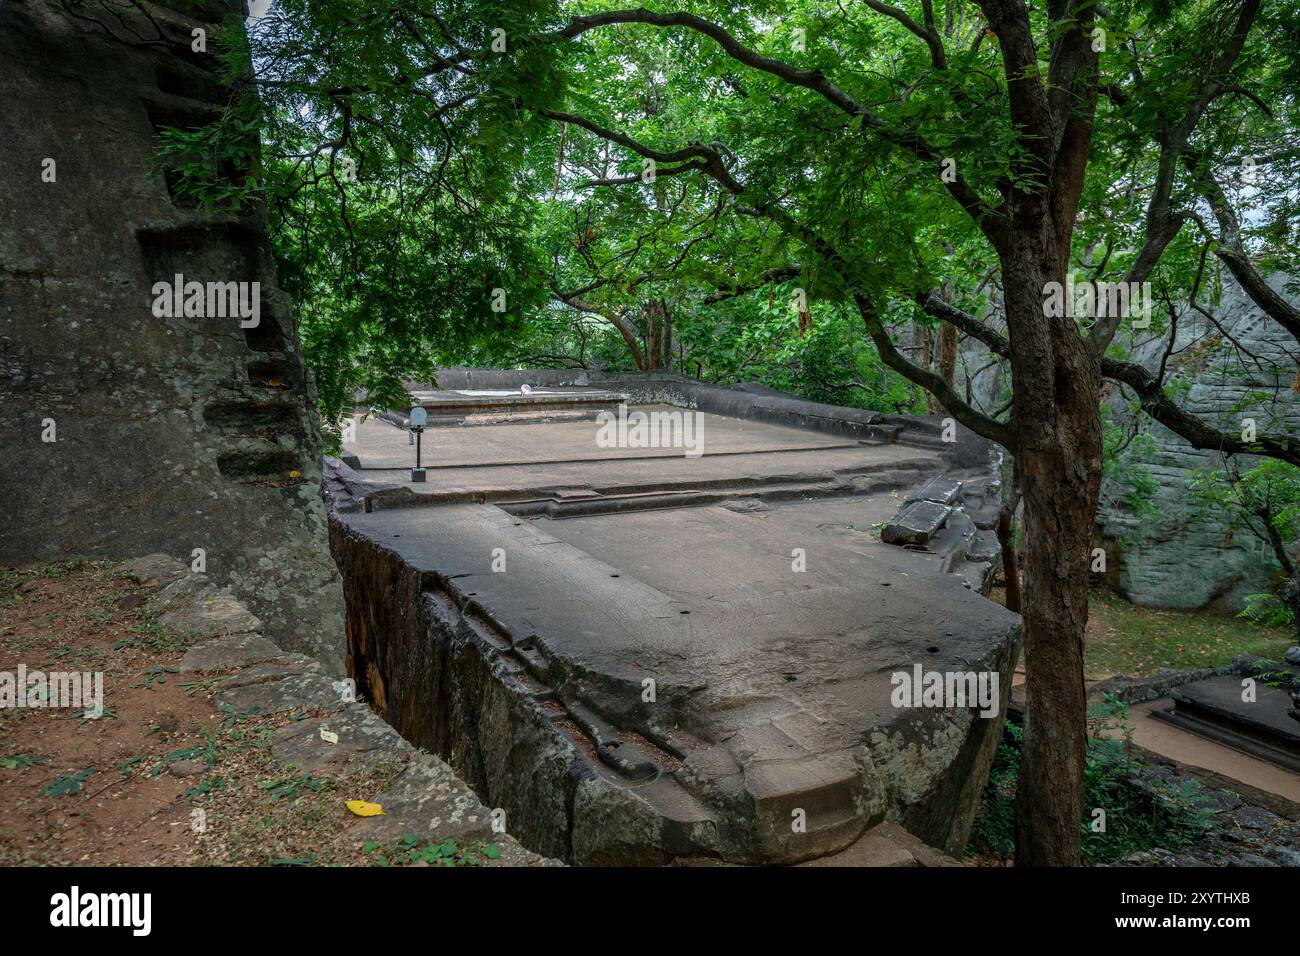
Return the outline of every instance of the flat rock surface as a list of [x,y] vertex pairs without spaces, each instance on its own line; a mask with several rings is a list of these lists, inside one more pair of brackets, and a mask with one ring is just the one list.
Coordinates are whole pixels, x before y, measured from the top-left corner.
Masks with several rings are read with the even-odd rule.
[[[637,448],[603,448],[597,443],[602,427],[594,416],[582,420],[486,426],[475,428],[442,427],[426,429],[422,437],[422,461],[427,468],[514,465],[540,468],[554,463],[685,456],[683,447]],[[664,406],[631,406],[630,412],[699,416],[702,455],[708,456],[796,450],[856,447],[856,441],[771,424]],[[410,468],[414,463],[414,447],[409,445],[406,431],[374,418],[357,427],[356,441],[343,444],[344,453],[358,455],[363,469]]]
[[[853,828],[852,794],[936,773],[942,758],[917,754],[895,782],[864,782],[859,747],[920,745],[953,717],[952,712],[900,709],[891,704],[891,675],[918,664],[939,671],[967,670],[995,660],[1017,633],[1017,617],[973,592],[939,562],[881,543],[871,527],[896,507],[898,499],[885,492],[828,498],[776,500],[742,511],[722,505],[656,507],[560,520],[518,517],[494,505],[463,504],[391,509],[340,516],[351,529],[399,556],[406,565],[446,581],[492,625],[496,640],[529,647],[521,655],[583,676],[581,701],[606,718],[637,708],[646,679],[653,679],[672,723],[663,730],[687,755],[675,776],[697,798],[728,792],[775,815],[781,807],[824,804],[830,828]],[[802,552],[803,571],[791,564]]]
[[928,501],[946,505],[953,505],[962,494],[963,485],[961,481],[940,476],[936,476],[926,482],[909,496],[908,501]]
[[287,653],[272,642],[256,633],[245,633],[205,641],[189,649],[182,659],[181,670],[185,672],[196,671],[219,671],[261,662],[284,659]]

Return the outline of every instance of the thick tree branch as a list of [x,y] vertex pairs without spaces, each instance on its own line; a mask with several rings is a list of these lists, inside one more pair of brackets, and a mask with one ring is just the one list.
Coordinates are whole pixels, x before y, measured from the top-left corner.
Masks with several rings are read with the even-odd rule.
[[1050,165],[1053,140],[1049,104],[1038,69],[1038,55],[1030,25],[1028,10],[1023,0],[982,0],[978,3],[998,40],[1009,97],[1010,114],[1013,125],[1022,131],[1021,139],[1029,152],[1037,161],[1038,173],[1047,170]]
[[1253,454],[1267,456],[1300,466],[1300,439],[1289,435],[1261,436],[1250,442],[1243,441],[1238,434],[1221,432],[1192,415],[1167,396],[1156,376],[1140,365],[1103,357],[1101,364],[1102,376],[1128,385],[1137,394],[1143,410],[1154,419],[1187,441],[1194,448],[1215,450],[1227,454]]
[[946,55],[941,37],[935,27],[931,0],[923,0],[924,14],[926,22],[925,26],[918,24],[903,9],[875,0],[864,0],[867,6],[876,11],[895,20],[926,43],[929,49],[932,65],[938,70],[947,70]]
[[909,380],[930,392],[955,419],[976,433],[1003,446],[1014,453],[1016,449],[1015,433],[1012,428],[974,409],[936,372],[916,365],[905,358],[895,346],[872,301],[863,293],[854,293],[854,301],[863,319],[867,331],[884,363]]
[[740,296],[774,282],[782,281],[800,275],[801,269],[796,265],[786,267],[778,267],[766,270],[754,281],[749,283],[732,283],[721,285],[718,292],[704,296],[701,300],[703,304],[713,304]]
[[581,312],[600,316],[610,323],[620,334],[632,355],[636,368],[645,369],[645,359],[637,335],[637,330],[622,316],[610,309],[588,302],[577,293],[566,293],[559,289],[553,287],[552,292],[556,300]]
[[983,343],[991,352],[1004,358],[1010,358],[1010,346],[1008,340],[998,332],[968,313],[944,301],[936,289],[916,296],[917,304],[929,315],[947,322],[971,337]]
[[1206,161],[1196,151],[1188,150],[1184,156],[1185,164],[1193,176],[1199,191],[1209,204],[1219,227],[1218,246],[1214,253],[1226,266],[1254,302],[1298,340],[1300,340],[1300,311],[1272,288],[1251,259],[1241,239],[1239,220],[1226,195]]
[[[1137,394],[1144,411],[1154,419],[1189,442],[1193,448],[1218,450],[1228,454],[1259,454],[1300,465],[1300,439],[1289,436],[1260,436],[1253,442],[1245,442],[1234,434],[1222,432],[1190,414],[1165,394],[1161,379],[1139,364],[1104,358],[1100,366],[1103,377],[1125,384]],[[935,291],[917,295],[917,301],[926,313],[950,323],[970,336],[984,343],[994,353],[1007,359],[1010,355],[1010,347],[1006,338],[965,311],[942,301]]]
[[940,376],[909,361],[895,346],[879,315],[872,298],[860,288],[859,273],[839,252],[836,248],[816,232],[796,220],[778,206],[766,204],[758,207],[739,207],[742,213],[767,218],[814,251],[839,277],[849,291],[863,319],[866,330],[885,364],[907,379],[931,392],[958,421],[976,433],[1001,445],[1014,453],[1017,446],[1016,435],[1013,426],[998,421],[973,408]]

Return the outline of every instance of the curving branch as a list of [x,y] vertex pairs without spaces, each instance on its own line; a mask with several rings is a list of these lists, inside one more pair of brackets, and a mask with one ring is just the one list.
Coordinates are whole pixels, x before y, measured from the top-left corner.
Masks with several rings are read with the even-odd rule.
[[909,380],[930,392],[954,418],[976,433],[1005,447],[1014,454],[1017,448],[1016,432],[1013,428],[977,410],[966,402],[959,393],[936,372],[914,364],[905,358],[894,344],[872,300],[861,293],[855,293],[853,297],[869,335],[886,365]]
[[924,312],[950,324],[986,345],[992,353],[1010,359],[1010,345],[1008,340],[997,331],[989,327],[972,315],[944,300],[938,290],[933,290],[916,295],[915,299]]
[[[572,124],[588,130],[601,138],[622,146],[657,163],[686,163],[686,166],[665,170],[657,170],[657,174],[671,175],[691,170],[697,170],[710,176],[735,195],[741,193],[744,188],[732,175],[726,165],[721,151],[715,148],[694,143],[680,149],[667,151],[654,149],[621,132],[609,129],[584,117],[574,114],[544,109],[537,111],[539,115],[558,122]],[[641,177],[629,177],[624,179],[596,181],[587,185],[609,185],[639,182]]]
[[1185,164],[1192,175],[1200,193],[1210,206],[1219,228],[1215,255],[1222,261],[1249,296],[1263,311],[1286,329],[1291,335],[1300,340],[1300,311],[1272,288],[1251,259],[1241,239],[1240,222],[1225,193],[1209,166],[1197,152],[1188,150],[1184,157]]
[[876,0],[863,0],[871,9],[895,20],[926,43],[930,53],[932,65],[939,71],[947,70],[947,60],[942,40],[934,21],[932,0],[922,0],[925,25],[920,25],[902,9]]
[[[789,84],[811,90],[885,141],[936,167],[942,162],[943,155],[915,130],[894,128],[834,83],[820,70],[806,70],[781,60],[763,55],[743,44],[720,25],[690,13],[660,13],[639,8],[575,17],[552,37],[559,39],[572,39],[599,27],[620,24],[643,24],[661,27],[684,27],[713,39],[728,56],[742,64],[777,77]],[[999,212],[986,203],[959,173],[943,184],[950,194],[990,239],[999,232]]]
[[[1285,434],[1258,436],[1254,442],[1243,441],[1238,434],[1221,431],[1187,412],[1164,392],[1162,379],[1138,364],[1103,357],[1101,364],[1102,377],[1127,385],[1137,395],[1142,408],[1149,416],[1187,441],[1193,448],[1218,450],[1226,454],[1250,454],[1261,455],[1300,465],[1300,439]],[[965,311],[942,301],[934,290],[917,296],[917,301],[926,313],[948,322],[982,342],[994,353],[1004,358],[1010,358],[1010,345],[1006,338]]]
[[584,299],[579,291],[566,293],[558,288],[552,288],[552,294],[556,300],[578,311],[599,316],[609,322],[619,333],[632,355],[636,368],[645,369],[645,357],[640,345],[635,327],[622,316],[612,310],[592,303]]
[[797,266],[785,266],[766,270],[753,281],[748,283],[728,283],[719,286],[719,291],[705,296],[701,300],[703,304],[710,305],[746,294],[774,282],[778,282],[795,277],[801,274],[801,268]]
[[1187,441],[1194,448],[1220,451],[1226,455],[1239,454],[1263,455],[1300,466],[1300,439],[1289,435],[1263,435],[1250,442],[1243,441],[1238,434],[1222,432],[1190,414],[1166,395],[1159,379],[1141,365],[1103,357],[1100,368],[1104,377],[1127,385],[1137,394],[1143,410],[1154,419]]
[[1019,445],[1014,426],[997,420],[977,410],[938,374],[911,362],[898,350],[882,320],[873,298],[861,290],[857,270],[825,239],[778,207],[771,204],[757,207],[741,207],[743,213],[767,218],[814,250],[838,275],[848,289],[883,362],[899,374],[930,392],[952,416],[972,431],[1001,445],[1014,453]]

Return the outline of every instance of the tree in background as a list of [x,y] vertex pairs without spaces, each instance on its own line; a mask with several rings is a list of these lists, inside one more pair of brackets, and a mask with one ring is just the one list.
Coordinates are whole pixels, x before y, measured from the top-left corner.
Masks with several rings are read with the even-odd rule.
[[[476,59],[456,45],[462,41],[490,50],[496,30],[518,35],[540,29],[554,7],[536,2],[412,3],[361,7],[346,0],[277,0],[262,18],[249,23],[245,50],[242,25],[233,23],[223,39],[228,69],[242,93],[212,125],[170,132],[163,159],[180,173],[179,187],[204,202],[266,201],[282,285],[292,295],[306,360],[314,374],[327,429],[360,400],[393,407],[405,403],[407,380],[431,380],[434,367],[455,355],[516,352],[526,321],[545,300],[533,227],[547,159],[531,151],[551,124],[517,110],[506,58]],[[224,166],[254,170],[247,182],[225,183],[218,173]],[[545,84],[545,70],[534,72],[532,83]]]
[[1244,471],[1238,462],[1230,459],[1223,469],[1209,469],[1197,475],[1190,489],[1203,510],[1226,523],[1228,540],[1239,531],[1245,531],[1266,546],[1282,576],[1275,593],[1248,595],[1243,615],[1269,626],[1294,628],[1300,639],[1300,576],[1295,555],[1300,547],[1300,468],[1275,460],[1265,460]]

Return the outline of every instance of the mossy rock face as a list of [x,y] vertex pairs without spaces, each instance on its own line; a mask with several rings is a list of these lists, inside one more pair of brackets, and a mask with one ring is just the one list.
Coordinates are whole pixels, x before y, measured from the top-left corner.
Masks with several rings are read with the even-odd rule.
[[[1196,471],[1223,467],[1221,457],[1211,450],[1192,450],[1185,440],[1156,424],[1150,424],[1153,446],[1137,450],[1132,464],[1148,473],[1156,486],[1149,513],[1137,515],[1123,502],[1128,489],[1108,479],[1103,488],[1097,523],[1106,541],[1113,586],[1137,605],[1160,608],[1241,610],[1246,595],[1273,590],[1276,570],[1269,547],[1241,528],[1232,533],[1226,516],[1201,509],[1187,490]],[[1264,317],[1230,276],[1225,275],[1222,301],[1215,311],[1224,329],[1259,361],[1244,362],[1220,351],[1206,354],[1203,367],[1184,370],[1192,382],[1180,404],[1192,415],[1229,433],[1241,430],[1243,419],[1255,418],[1262,433],[1300,434],[1300,393],[1292,391],[1296,364],[1287,354],[1296,344],[1284,328]],[[1157,369],[1166,342],[1159,339],[1135,350],[1132,359]],[[1176,349],[1184,349],[1206,333],[1202,324],[1179,325]],[[1127,412],[1118,394],[1110,405],[1117,421],[1126,421]],[[1270,277],[1270,286],[1289,299],[1283,287],[1288,277],[1280,274]],[[1240,471],[1248,471],[1258,460],[1238,456]]]
[[[72,553],[116,558],[161,553],[189,564],[202,548],[206,573],[248,605],[274,643],[320,657],[333,673],[342,673],[342,592],[328,552],[314,392],[306,372],[287,295],[279,288],[263,210],[202,210],[179,203],[157,171],[159,129],[204,123],[230,95],[215,71],[215,57],[191,51],[190,29],[241,11],[238,0],[171,0],[155,18],[172,42],[145,46],[119,43],[50,2],[6,5],[0,47],[15,105],[0,124],[21,154],[0,168],[0,261],[11,264],[0,309],[0,346],[8,389],[0,422],[6,441],[3,496],[11,519],[0,532],[0,564],[52,559]],[[247,327],[226,309],[204,307],[204,315],[155,315],[157,282],[175,288],[177,276],[209,286],[257,291],[258,322]],[[44,157],[57,157],[57,186],[32,180]],[[57,425],[56,441],[42,441],[42,421]],[[95,117],[96,135],[85,135],[87,116]]]

